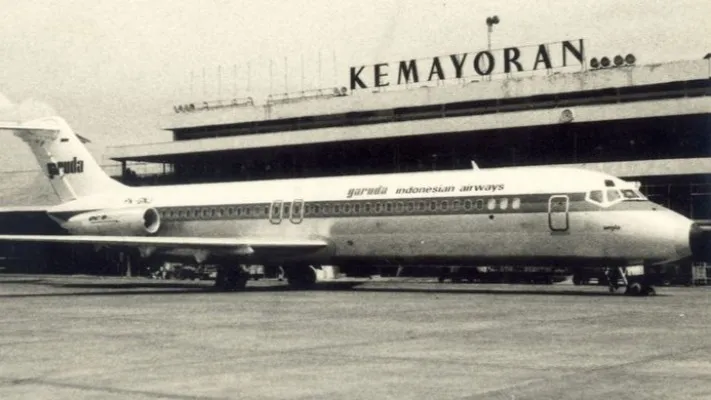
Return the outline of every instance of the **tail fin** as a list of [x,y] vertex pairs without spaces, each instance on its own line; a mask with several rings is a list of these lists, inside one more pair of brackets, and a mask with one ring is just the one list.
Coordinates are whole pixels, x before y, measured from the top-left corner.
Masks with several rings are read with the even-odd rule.
[[29,145],[43,171],[49,179],[52,186],[62,202],[73,200],[82,197],[110,191],[122,190],[126,187],[108,176],[97,163],[79,138],[61,117],[48,117],[21,123],[11,122],[0,122],[0,130],[10,130]]

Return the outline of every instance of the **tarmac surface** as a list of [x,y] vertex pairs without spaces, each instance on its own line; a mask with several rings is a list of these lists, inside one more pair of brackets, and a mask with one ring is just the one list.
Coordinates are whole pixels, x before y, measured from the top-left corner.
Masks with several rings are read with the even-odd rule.
[[185,283],[147,279],[0,275],[0,399],[516,399],[711,399],[711,288],[659,288],[657,297],[633,297],[607,293],[604,287],[558,284],[550,286],[446,284],[416,280],[402,282],[386,281],[336,285],[309,291],[288,290],[278,281],[251,282],[246,293],[218,293],[210,291],[208,282]]

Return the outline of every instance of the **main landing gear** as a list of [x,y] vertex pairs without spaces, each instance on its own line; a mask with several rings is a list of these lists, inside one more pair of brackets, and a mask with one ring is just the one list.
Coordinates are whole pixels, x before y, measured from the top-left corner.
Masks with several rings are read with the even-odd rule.
[[657,294],[653,286],[646,283],[643,266],[634,266],[625,268],[621,267],[613,269],[606,269],[605,273],[611,293],[616,292],[619,287],[620,289],[619,280],[622,280],[625,290],[624,294],[632,296],[653,296]]
[[249,279],[250,275],[241,265],[235,267],[219,266],[217,269],[217,273],[214,286],[217,291],[239,291],[244,290]]
[[283,269],[286,275],[288,284],[291,288],[298,289],[306,289],[312,287],[317,281],[317,275],[316,270],[313,266],[306,264],[294,264],[290,265],[284,265]]

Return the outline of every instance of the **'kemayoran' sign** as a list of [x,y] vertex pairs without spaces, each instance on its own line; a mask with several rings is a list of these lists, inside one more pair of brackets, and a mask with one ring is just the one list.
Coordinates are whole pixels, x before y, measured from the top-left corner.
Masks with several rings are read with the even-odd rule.
[[427,59],[415,59],[405,60],[394,63],[381,63],[373,65],[350,67],[350,90],[422,82],[461,78],[469,76],[488,76],[493,74],[552,69],[583,65],[585,57],[583,39],[573,41],[565,41],[531,46],[515,47],[471,53],[452,54],[447,56],[439,56]]

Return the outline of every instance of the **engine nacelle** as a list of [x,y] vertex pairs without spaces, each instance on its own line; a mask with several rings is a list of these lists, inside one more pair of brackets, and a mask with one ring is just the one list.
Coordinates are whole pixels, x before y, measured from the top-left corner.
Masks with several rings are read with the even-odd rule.
[[160,216],[157,210],[153,208],[126,208],[122,209],[98,210],[76,215],[68,219],[62,226],[72,234],[87,235],[95,235],[99,234],[108,235],[131,236],[142,236],[151,235],[157,233],[161,225]]

